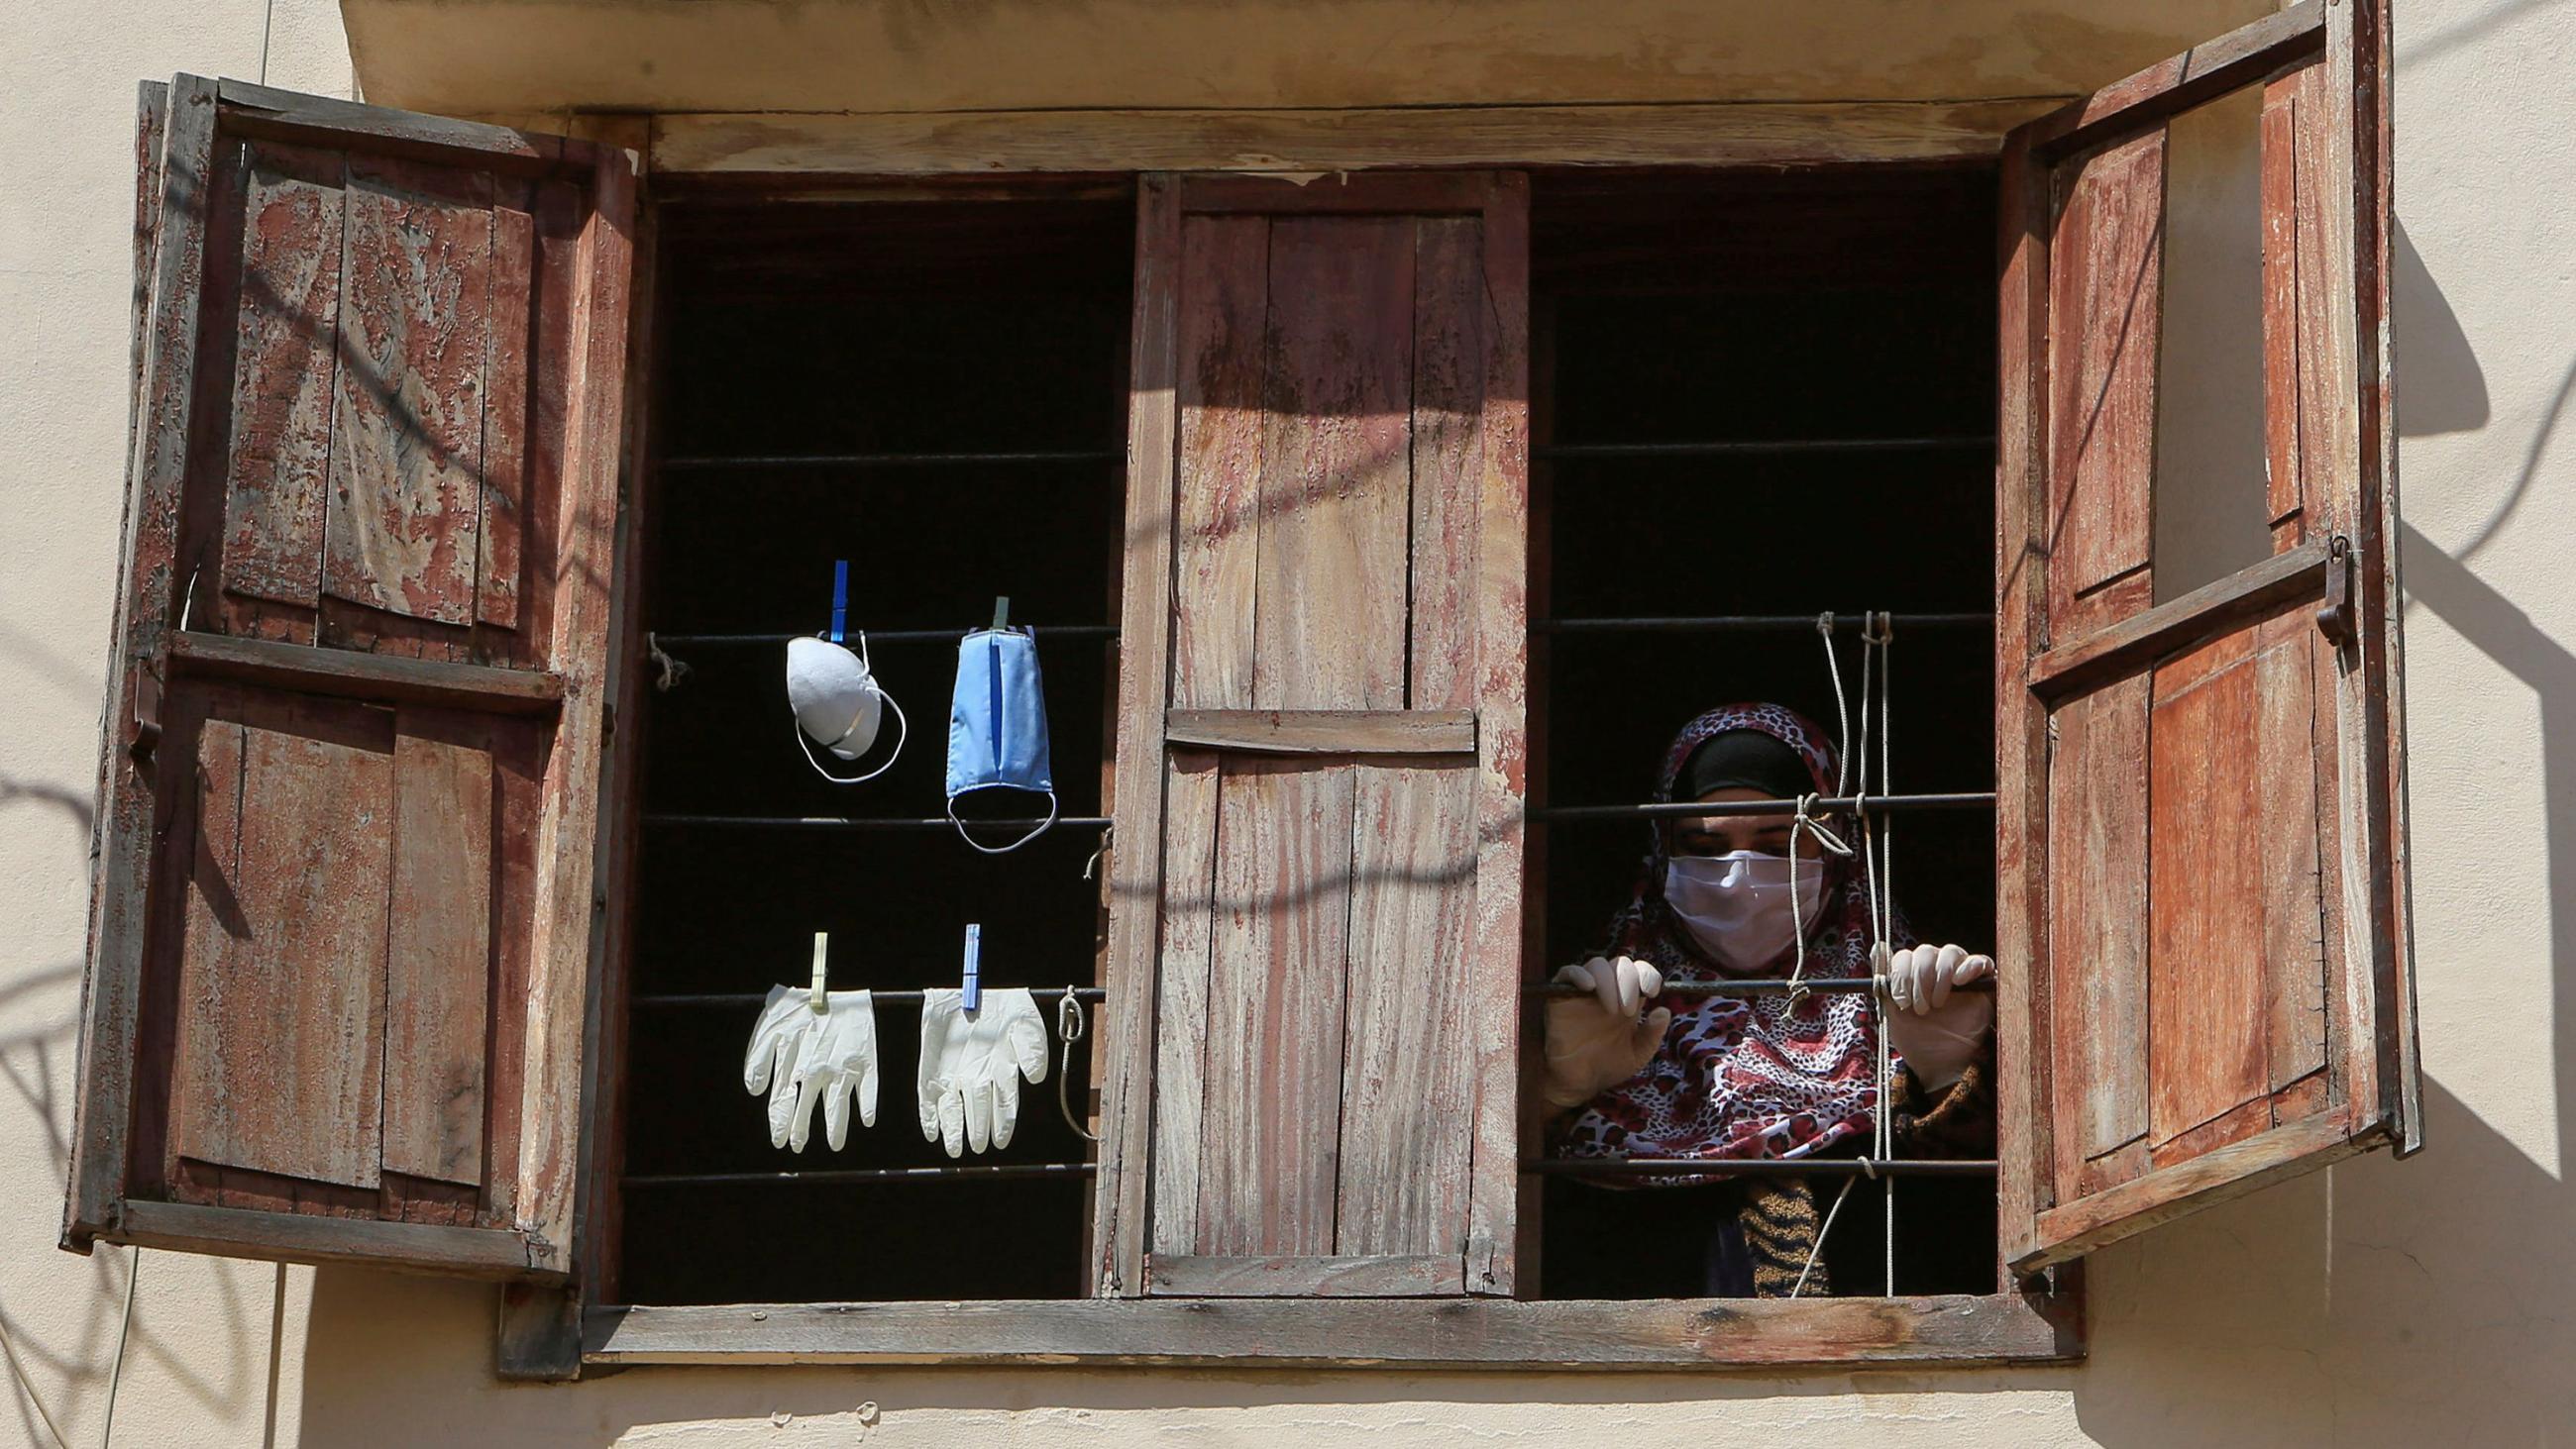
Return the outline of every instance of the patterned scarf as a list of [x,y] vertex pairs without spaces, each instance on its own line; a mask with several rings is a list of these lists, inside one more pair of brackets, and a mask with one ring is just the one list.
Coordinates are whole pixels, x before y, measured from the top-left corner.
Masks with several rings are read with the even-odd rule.
[[[1673,1001],[1675,1016],[1658,1053],[1637,1076],[1595,1098],[1569,1127],[1563,1150],[1569,1156],[1792,1160],[1819,1154],[1845,1138],[1869,1133],[1876,1105],[1874,1012],[1866,993],[1815,993],[1795,1001],[1786,994]],[[1755,972],[1730,972],[1705,954],[1662,897],[1669,851],[1663,822],[1657,822],[1634,900],[1612,920],[1606,952],[1652,962],[1668,981],[1705,981],[1737,976],[1787,977],[1795,947]],[[1683,765],[1700,743],[1727,730],[1756,729],[1793,747],[1807,764],[1817,794],[1830,796],[1836,788],[1836,753],[1820,729],[1794,712],[1774,704],[1738,704],[1714,709],[1685,726],[1666,753],[1654,799],[1670,801]],[[1871,975],[1869,905],[1858,862],[1826,855],[1822,907],[1807,924],[1806,974],[1812,978]],[[1662,1186],[1717,1180],[1713,1175],[1660,1174],[1635,1185]],[[1892,948],[1916,941],[1901,914],[1891,914]],[[1797,849],[1802,862],[1822,853],[1802,830]]]

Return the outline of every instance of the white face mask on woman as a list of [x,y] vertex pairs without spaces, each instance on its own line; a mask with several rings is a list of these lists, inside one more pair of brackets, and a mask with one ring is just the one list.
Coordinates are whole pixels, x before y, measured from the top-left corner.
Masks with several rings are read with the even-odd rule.
[[1789,858],[1741,850],[1720,856],[1677,856],[1668,861],[1664,899],[1704,951],[1730,970],[1751,971],[1764,967],[1791,948],[1801,922],[1812,929],[1819,915],[1823,872],[1818,861],[1796,861],[1797,894],[1793,911]]

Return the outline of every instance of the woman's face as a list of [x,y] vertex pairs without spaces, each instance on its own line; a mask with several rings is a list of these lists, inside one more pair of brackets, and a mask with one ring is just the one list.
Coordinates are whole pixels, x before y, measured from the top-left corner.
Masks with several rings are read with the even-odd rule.
[[[1670,846],[1673,854],[1681,856],[1715,856],[1744,851],[1780,856],[1788,855],[1793,815],[1786,813],[1677,819],[1671,827]],[[1772,798],[1752,787],[1721,787],[1698,798],[1704,802],[1728,802]]]

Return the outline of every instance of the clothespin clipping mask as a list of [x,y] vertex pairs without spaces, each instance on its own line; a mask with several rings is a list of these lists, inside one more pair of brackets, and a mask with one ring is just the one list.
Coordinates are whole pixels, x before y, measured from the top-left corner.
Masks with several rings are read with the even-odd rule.
[[966,927],[961,988],[961,1003],[964,1010],[970,1013],[980,1010],[980,923],[971,923]]
[[831,643],[839,644],[844,642],[848,586],[848,560],[839,558],[835,563],[830,622],[828,637]]
[[828,1015],[826,989],[826,965],[829,933],[817,931],[814,936],[811,976],[810,1007],[818,1015]]
[[1010,601],[1008,596],[996,596],[991,628],[999,631],[1008,627],[1009,606]]

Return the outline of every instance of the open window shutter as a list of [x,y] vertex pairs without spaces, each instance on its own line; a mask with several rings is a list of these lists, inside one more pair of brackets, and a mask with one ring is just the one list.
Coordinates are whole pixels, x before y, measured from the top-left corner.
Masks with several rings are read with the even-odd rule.
[[1268,178],[1148,178],[1143,189],[1110,938],[1112,1015],[1126,1033],[1110,1062],[1100,1221],[1104,1293],[1413,1296],[1510,1292],[1525,692],[1526,404],[1526,185],[1517,175],[1360,175],[1303,186]]
[[[2002,1222],[2008,1261],[2029,1272],[2262,1184],[2380,1144],[2411,1151],[2418,1128],[2399,784],[2394,466],[2388,421],[2385,29],[2372,4],[2309,0],[2039,120],[2010,139],[2005,170],[1998,656],[2004,961],[2002,1033],[2007,1064]],[[2154,476],[2168,118],[2223,93],[2262,86],[2260,149],[2267,473],[2236,484],[2265,495],[2272,556],[2203,588],[2155,603]]]
[[623,151],[184,75],[146,91],[138,207],[138,373],[112,689],[102,749],[101,811],[66,1245],[111,1241],[302,1261],[355,1261],[501,1277],[568,1272],[582,1022],[588,971],[633,184]]

